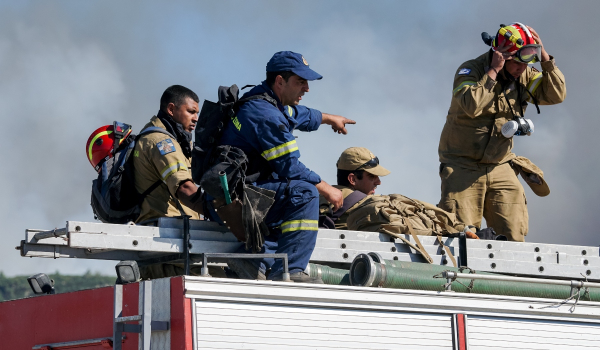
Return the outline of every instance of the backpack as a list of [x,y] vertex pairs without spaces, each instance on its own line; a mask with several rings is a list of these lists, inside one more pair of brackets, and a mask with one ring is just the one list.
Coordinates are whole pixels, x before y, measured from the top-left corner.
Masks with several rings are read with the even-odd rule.
[[[91,203],[95,218],[105,223],[124,224],[135,220],[139,217],[141,210],[141,205],[145,197],[149,194],[161,184],[162,180],[158,181],[140,195],[135,188],[134,178],[133,159],[132,154],[137,140],[143,135],[156,132],[160,132],[174,138],[176,138],[165,130],[158,127],[150,127],[141,131],[139,135],[131,134],[121,141],[119,146],[115,151],[113,157],[108,159],[102,163],[98,178],[94,180],[92,184]],[[116,139],[114,144],[119,144],[118,135],[115,135]],[[131,125],[119,123],[130,129]]]
[[[443,210],[431,204],[409,198],[399,194],[388,195],[371,195],[349,214],[347,221],[348,230],[383,232],[402,240],[422,255],[431,264],[433,260],[423,248],[417,235],[437,236],[439,244],[443,246],[455,266],[456,262],[449,249],[442,243],[441,235],[452,235],[462,231],[468,226],[457,220],[455,214]],[[416,245],[406,239],[405,234],[411,235]]]
[[349,230],[370,231],[382,231],[382,229],[399,234],[410,234],[408,220],[416,235],[447,235],[462,231],[465,225],[457,220],[455,214],[443,210],[431,204],[409,198],[399,194],[388,195],[371,195],[349,214],[347,222]]
[[319,216],[318,227],[326,229],[336,229],[335,224],[338,219],[352,207],[363,199],[368,196],[364,193],[356,190],[343,199],[343,205],[336,212],[331,212],[331,208],[328,212],[322,213]]
[[[230,87],[220,86],[218,90],[218,102],[213,102],[205,100],[201,109],[195,131],[195,138],[194,147],[192,151],[192,178],[196,184],[200,184],[203,175],[215,162],[217,156],[214,151],[216,143],[220,140],[225,127],[231,119],[234,123],[238,120],[234,119],[240,107],[246,102],[257,99],[263,99],[277,107],[277,101],[266,93],[239,99],[239,89],[235,84]],[[253,86],[254,85],[246,85],[242,89]]]

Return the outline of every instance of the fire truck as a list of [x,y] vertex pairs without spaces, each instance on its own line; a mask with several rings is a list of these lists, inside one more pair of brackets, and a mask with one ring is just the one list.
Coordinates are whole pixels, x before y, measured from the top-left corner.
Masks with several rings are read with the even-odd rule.
[[[210,222],[190,221],[187,231],[182,218],[161,218],[152,226],[125,225],[68,221],[65,227],[51,230],[26,230],[25,237],[17,248],[23,257],[98,259],[120,261],[117,271],[122,273],[114,286],[60,294],[45,294],[0,303],[0,349],[174,349],[437,349],[597,349],[600,345],[600,253],[598,247],[575,246],[484,240],[467,240],[462,237],[445,237],[441,240],[428,236],[395,238],[383,233],[321,229],[307,272],[324,280],[324,285],[211,277],[209,267],[218,268],[242,245],[227,229]],[[140,281],[134,275],[136,265],[167,259],[184,261],[193,266],[201,266],[201,274]],[[31,278],[32,287],[47,288],[43,278]],[[418,250],[425,250],[433,262],[428,264]]]

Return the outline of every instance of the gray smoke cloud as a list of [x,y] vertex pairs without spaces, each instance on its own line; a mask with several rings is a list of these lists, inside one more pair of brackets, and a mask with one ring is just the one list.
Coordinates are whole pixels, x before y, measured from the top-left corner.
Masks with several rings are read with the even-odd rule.
[[324,80],[312,82],[302,104],[330,113],[343,115],[357,121],[346,136],[335,135],[327,126],[315,133],[298,133],[303,162],[330,183],[335,182],[335,162],[343,149],[354,146],[369,147],[393,173],[385,178],[377,193],[399,193],[433,203],[439,202],[439,187],[437,147],[451,97],[453,73],[462,62],[487,51],[479,36],[482,31],[495,32],[499,24],[520,21],[535,28],[567,79],[568,96],[564,104],[543,107],[539,117],[531,107],[527,116],[535,121],[535,135],[517,139],[515,153],[529,157],[544,170],[552,192],[549,197],[539,198],[526,188],[531,222],[527,241],[594,246],[598,244],[596,204],[600,186],[595,179],[599,169],[596,153],[600,148],[596,133],[600,126],[600,118],[595,117],[594,95],[600,71],[592,62],[598,51],[595,34],[600,29],[595,17],[600,6],[597,2],[520,1],[431,1],[413,2],[310,1],[130,2],[102,1],[0,3],[0,100],[4,150],[0,154],[2,194],[0,217],[3,224],[3,243],[0,247],[0,270],[9,275],[43,272],[81,273],[88,269],[112,274],[114,262],[24,259],[14,250],[26,228],[50,229],[63,226],[66,220],[93,221],[89,200],[91,182],[95,175],[84,154],[84,146],[92,130],[116,120],[130,123],[138,131],[158,109],[158,101],[165,88],[173,84],[189,86],[203,99],[215,100],[218,85],[256,84],[264,79],[264,65],[275,51],[290,50],[302,53]]

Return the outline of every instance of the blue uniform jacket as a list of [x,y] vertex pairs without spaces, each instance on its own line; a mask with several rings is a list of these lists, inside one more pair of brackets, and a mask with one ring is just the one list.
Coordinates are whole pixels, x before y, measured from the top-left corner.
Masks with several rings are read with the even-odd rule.
[[[295,137],[292,133],[295,128],[301,131],[313,131],[318,129],[322,120],[322,115],[320,111],[302,106],[283,106],[268,85],[263,81],[261,85],[255,87],[241,97],[243,98],[266,92],[277,101],[277,108],[265,100],[260,99],[252,100],[243,104],[234,118],[230,120],[223,133],[220,144],[234,146],[244,150],[250,161],[250,168],[257,167],[255,165],[269,163],[271,173],[275,173],[279,179],[303,180],[313,184],[318,184],[321,180],[320,176],[306,167],[299,159],[300,155]],[[261,169],[262,174],[267,169]]]

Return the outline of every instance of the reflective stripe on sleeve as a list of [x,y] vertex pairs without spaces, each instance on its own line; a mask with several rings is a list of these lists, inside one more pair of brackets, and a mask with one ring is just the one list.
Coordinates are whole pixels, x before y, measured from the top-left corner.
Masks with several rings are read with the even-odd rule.
[[453,90],[453,95],[454,95],[464,87],[467,86],[471,86],[476,84],[476,82],[472,81],[465,81],[463,82]]
[[161,174],[162,178],[165,183],[169,176],[176,172],[176,171],[183,170],[187,171],[188,170],[187,166],[183,163],[178,161],[170,164],[161,171]]
[[265,159],[269,161],[290,153],[299,149],[296,143],[296,139],[288,142],[270,149],[263,152],[262,155]]
[[305,230],[314,231],[318,231],[318,220],[292,220],[294,221],[289,221],[282,223],[280,227],[283,234],[284,233]]
[[[544,75],[540,72],[536,74],[529,83],[527,87],[531,94],[534,94],[536,90],[542,81],[543,76]],[[531,97],[528,98],[531,99]]]

